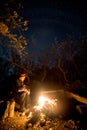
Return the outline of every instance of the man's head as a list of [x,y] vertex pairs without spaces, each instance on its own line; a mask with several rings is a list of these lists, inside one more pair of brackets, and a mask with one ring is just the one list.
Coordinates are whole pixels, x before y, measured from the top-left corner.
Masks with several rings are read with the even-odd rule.
[[26,76],[26,74],[25,73],[21,73],[19,77],[20,80],[23,81],[25,80]]

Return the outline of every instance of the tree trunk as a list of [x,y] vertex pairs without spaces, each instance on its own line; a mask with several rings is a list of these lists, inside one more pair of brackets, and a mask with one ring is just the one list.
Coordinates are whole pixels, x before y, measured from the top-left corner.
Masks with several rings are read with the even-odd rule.
[[46,77],[47,73],[47,69],[45,65],[43,68],[43,75],[41,81],[42,83]]
[[63,75],[65,82],[68,83],[67,77],[66,76],[66,72],[63,70],[62,65],[62,58],[60,56],[59,59],[57,63],[57,67],[59,68]]

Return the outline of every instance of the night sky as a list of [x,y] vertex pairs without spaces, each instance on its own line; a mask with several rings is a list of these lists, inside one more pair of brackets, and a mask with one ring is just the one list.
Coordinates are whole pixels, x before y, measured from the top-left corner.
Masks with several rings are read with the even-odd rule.
[[26,35],[29,40],[30,44],[34,43],[33,44],[34,46],[36,51],[38,51],[38,49],[44,49],[48,48],[50,44],[54,43],[55,36],[59,41],[61,41],[67,37],[67,35],[72,35],[77,39],[82,36],[86,36],[87,34],[87,17],[86,2],[83,1],[85,0],[77,1],[79,2],[72,0],[42,0],[40,1],[28,0],[26,1],[20,1],[21,3],[24,7],[25,8],[21,10],[21,14],[25,19],[29,20],[29,29],[27,33],[26,31]]
[[75,37],[77,39],[82,36],[86,36],[87,34],[87,15],[86,2],[83,0],[78,1],[76,0],[75,1],[73,0],[37,0],[16,0],[18,2],[22,4],[24,8],[18,12],[20,13],[19,14],[24,17],[25,20],[29,20],[29,25],[28,23],[29,29],[25,34],[27,38],[30,45],[31,46],[33,46],[31,50],[35,52],[35,55],[37,55],[39,49],[43,49],[46,50],[50,45],[54,43],[54,39],[57,38],[59,42],[60,41],[63,41],[61,40],[66,39],[67,35],[71,35]]

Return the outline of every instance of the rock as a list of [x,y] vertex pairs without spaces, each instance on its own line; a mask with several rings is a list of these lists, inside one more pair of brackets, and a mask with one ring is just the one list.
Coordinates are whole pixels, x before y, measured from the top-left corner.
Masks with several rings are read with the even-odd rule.
[[32,123],[30,123],[27,125],[27,129],[28,128],[32,127]]
[[40,120],[40,126],[42,127],[46,124],[46,120],[45,119],[41,119],[43,120]]
[[49,128],[49,130],[54,130],[51,128]]
[[51,124],[51,121],[47,120],[49,121],[46,121],[46,123],[47,125]]
[[69,128],[72,130],[75,128],[75,122],[72,120],[70,120],[64,124],[64,127]]

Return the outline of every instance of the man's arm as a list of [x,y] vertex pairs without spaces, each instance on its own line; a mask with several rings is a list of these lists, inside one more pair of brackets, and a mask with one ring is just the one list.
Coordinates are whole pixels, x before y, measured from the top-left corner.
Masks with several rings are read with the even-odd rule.
[[30,94],[30,89],[28,89],[24,87],[24,88],[19,89],[18,92],[24,92],[28,94]]

